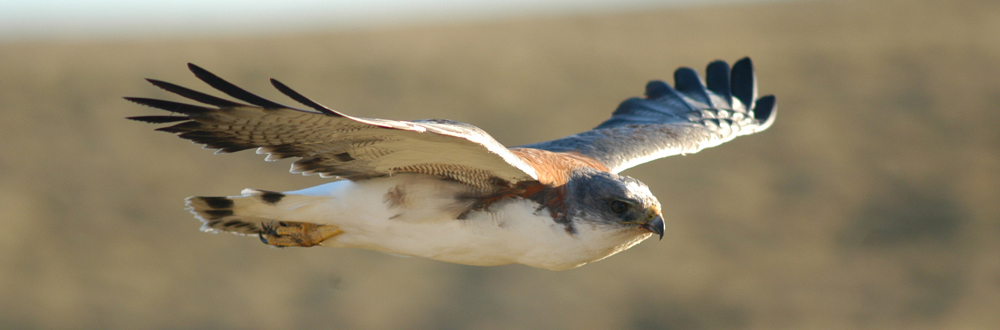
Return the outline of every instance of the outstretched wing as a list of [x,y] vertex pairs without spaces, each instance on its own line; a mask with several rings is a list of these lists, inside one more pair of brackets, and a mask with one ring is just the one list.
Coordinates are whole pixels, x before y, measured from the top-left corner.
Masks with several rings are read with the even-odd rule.
[[775,99],[772,95],[757,98],[757,85],[752,63],[749,58],[743,58],[734,64],[731,70],[726,62],[716,61],[709,64],[706,71],[707,86],[692,68],[681,68],[675,71],[675,88],[661,81],[650,81],[646,87],[645,98],[631,98],[621,103],[610,119],[589,131],[555,140],[523,146],[557,152],[577,152],[598,160],[615,173],[645,162],[672,155],[693,153],[728,141],[738,136],[764,131],[773,123],[776,114]]
[[301,110],[279,104],[246,91],[193,64],[189,64],[190,70],[199,78],[211,86],[250,105],[219,98],[166,82],[146,79],[158,87],[209,106],[195,105],[148,98],[126,97],[130,101],[179,114],[167,116],[136,116],[129,119],[151,123],[181,123],[158,129],[226,153],[255,148],[270,161],[290,157],[299,157],[292,165],[291,172],[340,177],[353,180],[387,176],[398,173],[419,173],[439,176],[486,190],[536,178],[535,170],[482,130],[469,124],[446,120],[400,121],[352,117],[332,110],[305,97],[272,78],[271,83],[282,93],[319,112]]

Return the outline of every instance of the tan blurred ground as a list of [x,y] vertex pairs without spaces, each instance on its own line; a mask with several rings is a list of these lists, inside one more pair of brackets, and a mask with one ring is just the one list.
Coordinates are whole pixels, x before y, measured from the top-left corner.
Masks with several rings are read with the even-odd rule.
[[[595,16],[532,19],[237,39],[149,40],[123,42],[0,43],[0,329],[101,329],[105,328],[272,329],[983,329],[1000,329],[1000,88],[1000,2],[984,1],[848,1],[731,5]],[[351,114],[398,119],[447,118],[479,125],[508,146],[550,139],[593,127],[624,98],[640,94],[647,79],[669,79],[677,66],[703,67],[712,59],[736,60],[746,54],[754,58],[762,92],[778,95],[779,117],[772,129],[692,156],[665,159],[626,172],[648,183],[664,205],[669,229],[662,242],[651,241],[609,259],[571,271],[553,272],[518,266],[479,268],[356,250],[268,248],[253,239],[199,233],[197,222],[181,206],[188,195],[232,195],[246,187],[286,191],[320,183],[323,179],[286,174],[288,162],[268,163],[252,153],[220,156],[122,117],[157,113],[121,100],[121,96],[172,97],[141,80],[146,76],[203,88],[183,67],[192,61],[263,95],[282,100],[265,79],[273,76],[327,105]]]

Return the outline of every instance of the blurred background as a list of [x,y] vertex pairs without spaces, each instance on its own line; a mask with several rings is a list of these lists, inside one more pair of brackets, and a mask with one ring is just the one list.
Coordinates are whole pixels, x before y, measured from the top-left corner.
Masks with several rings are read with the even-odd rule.
[[[236,2],[184,1],[172,6],[101,2],[4,2],[0,21],[0,328],[5,329],[776,329],[1000,329],[1000,132],[1000,2],[989,0],[784,1],[588,2],[518,2],[477,6],[445,1],[378,2],[379,9],[316,1],[281,6]],[[734,61],[745,55],[755,59],[761,94],[777,94],[779,116],[773,128],[691,156],[666,158],[624,172],[649,184],[664,206],[668,233],[610,258],[569,271],[554,272],[521,266],[472,267],[360,250],[270,248],[251,238],[199,233],[199,223],[182,207],[185,196],[236,195],[243,187],[288,191],[322,183],[325,179],[287,174],[289,161],[267,163],[251,152],[221,156],[123,117],[160,113],[122,100],[122,95],[179,99],[142,81],[146,76],[208,91],[183,65],[191,61],[263,96],[290,103],[267,84],[271,76],[328,106],[352,115],[398,119],[446,118],[475,124],[510,146],[556,138],[594,127],[625,98],[640,95],[648,79],[670,79],[677,66],[703,67],[714,59]]]

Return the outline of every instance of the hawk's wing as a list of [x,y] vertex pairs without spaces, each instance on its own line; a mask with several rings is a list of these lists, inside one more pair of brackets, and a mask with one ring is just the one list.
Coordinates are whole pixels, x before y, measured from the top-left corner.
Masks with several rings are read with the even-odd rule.
[[631,98],[621,103],[610,119],[589,131],[555,140],[527,145],[522,147],[560,152],[575,151],[598,160],[615,173],[645,162],[672,155],[693,153],[705,148],[715,146],[737,137],[765,130],[773,123],[776,114],[775,99],[772,95],[757,98],[757,85],[752,63],[749,58],[743,58],[734,64],[731,70],[727,62],[715,61],[707,66],[707,86],[692,68],[677,69],[674,76],[676,86],[672,88],[662,81],[650,81],[646,87],[646,98]]
[[275,103],[244,90],[193,64],[188,66],[196,76],[216,89],[252,105],[243,104],[215,97],[162,81],[147,79],[154,85],[211,107],[155,99],[128,97],[129,101],[181,114],[168,116],[137,116],[130,119],[152,123],[182,122],[158,130],[175,133],[180,137],[226,153],[259,147],[258,153],[268,153],[267,160],[300,157],[292,166],[292,172],[340,177],[352,180],[386,176],[396,173],[422,173],[454,180],[486,190],[536,178],[535,170],[482,130],[469,124],[445,120],[400,121],[351,117],[325,107],[301,95],[272,78],[272,84],[283,93],[319,112],[301,110]]

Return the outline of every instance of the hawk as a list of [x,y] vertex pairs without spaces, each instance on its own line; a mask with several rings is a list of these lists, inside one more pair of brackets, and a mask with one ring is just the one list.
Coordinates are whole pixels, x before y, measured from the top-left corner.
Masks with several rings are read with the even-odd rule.
[[313,246],[361,248],[462,264],[486,266],[517,263],[552,270],[571,269],[619,253],[656,234],[661,240],[665,229],[660,203],[645,184],[618,172],[661,157],[691,153],[769,128],[776,115],[774,96],[758,97],[757,83],[751,59],[743,58],[730,67],[724,60],[708,64],[704,82],[692,68],[679,68],[674,74],[675,86],[654,79],[645,86],[645,97],[631,97],[620,104],[609,119],[588,131],[555,140],[507,148],[482,130],[470,124],[440,119],[403,121],[349,116],[317,103],[271,78],[274,88],[310,109],[305,110],[283,105],[248,92],[195,65],[187,65],[194,75],[215,89],[245,103],[223,99],[163,81],[147,79],[153,85],[201,104],[196,104],[127,96],[128,101],[172,112],[168,115],[128,117],[133,120],[156,124],[175,123],[155,130],[168,132],[224,154],[254,148],[269,161],[296,157],[290,172],[339,179],[313,187],[286,193],[246,188],[238,197],[187,197],[186,206],[202,223],[203,232],[227,232],[256,237],[272,247]]

